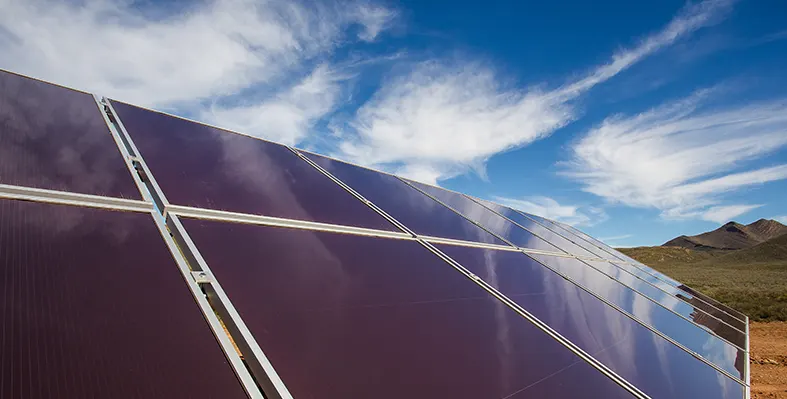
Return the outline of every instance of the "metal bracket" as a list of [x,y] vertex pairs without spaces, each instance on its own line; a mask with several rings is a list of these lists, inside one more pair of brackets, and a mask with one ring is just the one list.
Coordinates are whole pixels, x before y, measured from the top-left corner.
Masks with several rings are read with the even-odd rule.
[[191,275],[194,280],[197,284],[207,284],[212,283],[212,278],[204,271],[191,271]]

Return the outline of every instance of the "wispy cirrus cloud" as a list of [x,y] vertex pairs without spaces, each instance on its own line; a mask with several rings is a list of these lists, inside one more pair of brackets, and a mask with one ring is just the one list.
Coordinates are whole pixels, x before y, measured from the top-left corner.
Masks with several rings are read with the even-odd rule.
[[493,201],[507,206],[516,209],[539,216],[558,221],[574,226],[591,226],[605,221],[609,218],[602,208],[562,204],[551,197],[537,196],[519,199],[503,197],[492,197]]
[[248,132],[289,145],[294,145],[302,141],[316,121],[332,110],[337,103],[342,90],[342,83],[346,77],[330,69],[329,65],[319,65],[307,76],[295,84],[274,95],[260,100],[244,101],[228,106],[215,104],[201,112],[201,119],[217,125],[242,132]]
[[368,1],[335,2],[331,0],[302,3],[279,0],[261,1],[243,0],[194,2],[179,12],[169,12],[167,5],[147,3],[140,10],[135,2],[102,0],[71,2],[48,0],[1,0],[0,5],[0,67],[141,105],[188,114],[216,124],[241,128],[248,133],[293,144],[310,133],[311,124],[336,106],[338,84],[326,63],[335,49],[359,41],[373,41],[396,20],[396,11]]
[[629,239],[630,238],[634,236],[631,234],[624,234],[622,235],[603,237],[599,238],[599,240],[609,245],[613,246],[623,240]]
[[522,146],[543,138],[576,119],[577,115],[573,100],[597,85],[615,76],[646,57],[704,26],[714,23],[723,17],[729,8],[730,1],[706,1],[685,8],[663,29],[642,39],[637,45],[614,53],[609,62],[594,68],[585,76],[552,90],[545,90],[538,87],[522,88],[506,86],[491,68],[476,62],[446,61],[429,61],[415,65],[408,73],[388,79],[376,94],[356,112],[355,116],[337,129],[344,139],[334,155],[429,183],[463,173],[471,169],[482,170],[486,160],[495,154]]
[[741,107],[709,108],[703,106],[717,90],[701,90],[688,98],[667,103],[638,115],[610,117],[572,144],[572,159],[564,164],[563,174],[580,182],[584,191],[597,195],[611,202],[636,207],[659,209],[664,218],[692,218],[718,222],[725,222],[760,206],[756,204],[724,203],[724,194],[772,181],[787,179],[787,164],[745,169],[746,163],[761,158],[787,146],[787,99],[756,103]]

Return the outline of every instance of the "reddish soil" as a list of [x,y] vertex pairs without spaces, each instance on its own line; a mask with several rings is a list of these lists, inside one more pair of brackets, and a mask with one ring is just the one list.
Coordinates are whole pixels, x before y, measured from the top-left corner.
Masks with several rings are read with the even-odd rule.
[[750,330],[751,369],[752,399],[787,399],[787,322],[772,322],[768,323],[750,323]]

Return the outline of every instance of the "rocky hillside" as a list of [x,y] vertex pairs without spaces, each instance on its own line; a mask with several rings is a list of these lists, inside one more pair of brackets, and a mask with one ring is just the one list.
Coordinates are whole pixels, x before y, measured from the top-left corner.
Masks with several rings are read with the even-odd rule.
[[737,250],[750,248],[774,238],[787,234],[787,226],[786,226],[774,220],[761,219],[748,225],[743,225],[739,223],[732,221],[715,230],[697,235],[693,236],[687,236],[683,235],[669,241],[662,245],[664,247],[679,247],[697,250]]

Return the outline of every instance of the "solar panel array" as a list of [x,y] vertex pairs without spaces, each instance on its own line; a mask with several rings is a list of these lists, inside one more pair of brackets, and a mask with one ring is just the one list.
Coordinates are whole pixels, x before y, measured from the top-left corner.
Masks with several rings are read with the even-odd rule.
[[0,331],[0,397],[82,397],[452,398],[743,398],[749,395],[748,319],[744,315],[628,257],[572,227],[494,203],[233,132],[5,72],[0,72]]

